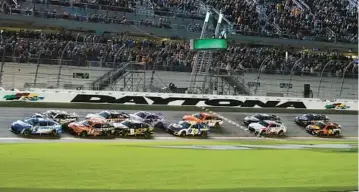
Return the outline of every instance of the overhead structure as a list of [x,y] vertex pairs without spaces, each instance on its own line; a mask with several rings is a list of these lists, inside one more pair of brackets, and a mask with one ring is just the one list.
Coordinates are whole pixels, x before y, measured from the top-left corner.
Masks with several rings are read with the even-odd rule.
[[[227,31],[233,31],[228,29],[222,25],[222,21],[226,22],[227,26],[231,27],[233,26],[224,16],[221,11],[219,12],[213,8],[207,7],[206,10],[206,16],[203,25],[201,34],[200,39],[195,39],[191,40],[190,45],[192,50],[197,52],[195,55],[192,66],[192,70],[187,90],[187,93],[200,94],[210,94],[214,93],[218,86],[217,85],[219,82],[219,76],[212,76],[217,72],[215,71],[220,67],[213,63],[213,53],[219,51],[223,51],[227,49],[227,40],[225,39],[227,35]],[[209,32],[208,27],[210,18],[214,16],[214,13],[218,15],[217,25],[213,36],[213,32]]]

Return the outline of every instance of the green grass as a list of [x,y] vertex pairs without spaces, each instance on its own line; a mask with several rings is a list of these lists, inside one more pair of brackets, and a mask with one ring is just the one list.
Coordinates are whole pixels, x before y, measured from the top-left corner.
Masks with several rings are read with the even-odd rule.
[[[142,143],[125,142],[121,143],[47,143],[25,144],[0,144],[0,192],[44,192],[53,191],[57,192],[126,191],[155,191],[162,192],[201,191],[205,192],[212,191],[229,191],[233,192],[246,191],[276,191],[280,192],[287,191],[336,191],[353,190],[357,189],[358,173],[357,169],[358,165],[357,152],[341,152],[329,150],[259,150],[225,151],[178,149],[150,148],[151,145],[162,144],[166,142]],[[193,144],[210,144],[215,142],[203,141],[188,141]],[[181,142],[177,141],[167,143],[188,145],[188,142]]]

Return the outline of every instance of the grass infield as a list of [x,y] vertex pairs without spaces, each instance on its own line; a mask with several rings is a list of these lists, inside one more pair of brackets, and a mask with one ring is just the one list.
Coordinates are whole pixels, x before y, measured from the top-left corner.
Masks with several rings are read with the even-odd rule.
[[[219,191],[237,192],[242,191],[256,192],[263,191],[274,191],[278,192],[291,191],[345,191],[357,189],[358,173],[358,161],[357,150],[338,150],[318,149],[284,150],[230,150],[226,151],[155,148],[151,146],[162,144],[180,145],[221,144],[221,142],[202,141],[150,142],[135,143],[130,141],[118,143],[44,143],[22,144],[0,144],[0,192],[7,192],[91,192],[100,191],[107,192],[118,191],[141,192],[148,191],[169,192],[194,191],[198,192]],[[227,144],[239,144],[234,142],[222,142]]]

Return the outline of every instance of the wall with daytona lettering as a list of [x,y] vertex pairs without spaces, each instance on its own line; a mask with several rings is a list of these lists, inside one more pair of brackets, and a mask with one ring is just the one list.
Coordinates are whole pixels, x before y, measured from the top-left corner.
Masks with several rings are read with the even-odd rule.
[[323,101],[319,99],[291,98],[255,96],[235,96],[213,95],[172,94],[154,93],[122,92],[95,91],[53,90],[42,90],[25,91],[0,91],[0,101],[17,101],[40,102],[57,102],[74,103],[78,102],[93,103],[112,103],[125,104],[160,105],[183,106],[183,105],[202,106],[229,107],[265,108],[291,108],[324,109],[349,110],[358,110],[358,100],[352,100]]

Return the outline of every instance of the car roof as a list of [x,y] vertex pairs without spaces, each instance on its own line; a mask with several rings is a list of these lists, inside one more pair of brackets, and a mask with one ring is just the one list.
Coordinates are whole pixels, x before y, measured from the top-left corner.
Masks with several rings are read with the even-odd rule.
[[68,112],[61,110],[49,110],[44,113],[50,113],[63,114],[68,114]]
[[[201,115],[206,116],[213,116],[211,117],[217,116],[215,114],[211,113],[203,112],[199,112]],[[195,114],[197,114],[196,112]]]
[[269,120],[265,120],[263,121],[269,124],[282,124],[275,121]]
[[104,119],[100,118],[90,118],[88,121],[92,123],[101,123],[102,124],[106,122]]
[[130,119],[128,119],[121,122],[121,123],[125,122],[136,123],[144,123],[144,122],[136,120]]

